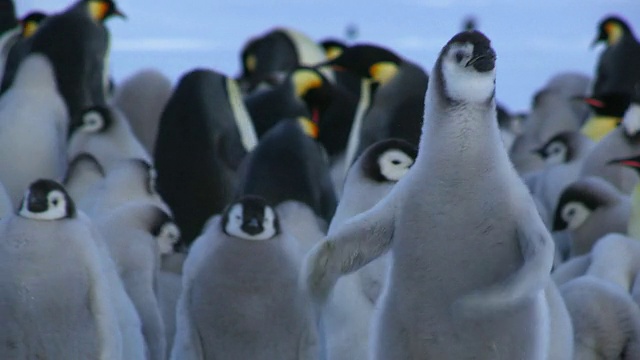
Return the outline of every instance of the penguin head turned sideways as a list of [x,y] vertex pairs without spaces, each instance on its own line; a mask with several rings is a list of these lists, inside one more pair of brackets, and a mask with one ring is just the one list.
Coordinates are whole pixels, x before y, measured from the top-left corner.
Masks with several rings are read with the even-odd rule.
[[21,38],[28,38],[32,36],[36,32],[40,25],[43,20],[47,18],[47,16],[45,13],[37,11],[33,11],[24,16],[20,21],[21,29],[22,29],[21,34]]
[[152,235],[156,240],[161,255],[168,255],[174,253],[177,244],[180,239],[181,233],[173,218],[168,214],[165,211],[159,210],[159,215],[152,227],[151,232]]
[[573,149],[571,146],[571,132],[563,132],[554,136],[546,142],[543,146],[533,151],[543,158],[546,164],[551,165],[566,163],[574,159]]
[[404,62],[401,58],[390,50],[374,45],[363,44],[361,45],[355,45],[347,48],[337,57],[327,62],[326,65],[330,65],[335,70],[342,71],[346,70],[352,72],[361,77],[373,80],[381,85],[385,84],[395,77],[398,71],[398,67]]
[[363,159],[361,163],[361,167],[363,172],[366,177],[378,182],[397,182],[407,173],[415,161],[417,154],[417,148],[405,140],[392,138],[380,141],[370,146],[362,155]]
[[126,19],[126,15],[119,10],[113,0],[85,0],[88,7],[89,13],[92,19],[97,22],[103,22],[107,19],[113,16],[118,16]]
[[247,195],[230,205],[226,210],[222,219],[222,225],[224,233],[231,236],[246,240],[251,240],[258,241],[270,239],[279,234],[280,230],[279,222],[275,210],[270,206],[266,202],[262,197],[257,196]]
[[596,38],[592,43],[592,46],[594,46],[600,42],[606,42],[608,46],[612,46],[619,42],[623,35],[631,33],[631,30],[625,20],[618,16],[608,16],[602,20],[599,24],[598,29],[598,34]]
[[55,181],[47,179],[40,179],[31,184],[25,194],[20,207],[18,210],[18,215],[25,218],[35,220],[57,220],[75,217],[76,212],[74,203],[63,186]]
[[496,54],[492,47],[489,39],[482,33],[478,31],[464,31],[454,36],[443,48],[437,61],[434,71],[438,73],[439,77],[436,85],[440,93],[444,95],[449,102],[458,103],[486,103],[492,100],[495,94],[495,72]]

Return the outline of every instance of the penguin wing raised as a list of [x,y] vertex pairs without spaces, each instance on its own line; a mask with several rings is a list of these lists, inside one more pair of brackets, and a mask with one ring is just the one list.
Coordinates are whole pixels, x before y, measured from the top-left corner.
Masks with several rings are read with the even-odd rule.
[[370,210],[353,218],[338,229],[335,233],[316,245],[307,255],[303,266],[302,279],[312,298],[317,301],[324,302],[327,298],[336,282],[340,276],[356,271],[386,252],[392,244],[394,229],[394,211],[395,207],[391,198],[387,197]]

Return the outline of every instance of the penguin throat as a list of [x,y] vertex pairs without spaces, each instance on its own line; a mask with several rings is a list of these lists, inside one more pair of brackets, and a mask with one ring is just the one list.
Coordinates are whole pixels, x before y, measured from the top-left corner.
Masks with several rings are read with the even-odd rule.
[[456,103],[487,103],[493,99],[495,92],[495,71],[478,72],[464,68],[463,70],[459,65],[448,62],[444,62],[442,71],[444,90],[447,98]]

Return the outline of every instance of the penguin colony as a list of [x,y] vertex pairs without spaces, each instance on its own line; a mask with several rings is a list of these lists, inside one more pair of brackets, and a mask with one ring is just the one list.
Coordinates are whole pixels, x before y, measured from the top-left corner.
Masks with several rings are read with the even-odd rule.
[[80,0],[55,13],[32,12],[17,20],[12,1],[0,1],[0,338],[0,359],[200,360],[205,359],[323,360],[502,359],[640,359],[640,44],[624,17],[606,16],[597,24],[594,44],[604,43],[592,77],[570,71],[556,75],[532,97],[531,112],[511,115],[495,96],[499,51],[472,23],[445,43],[429,71],[390,49],[370,43],[347,44],[335,39],[313,40],[297,30],[277,27],[249,39],[239,55],[242,73],[234,77],[207,68],[187,69],[175,85],[155,68],[143,69],[121,83],[112,83],[109,73],[109,33],[106,23],[126,16],[112,0]]

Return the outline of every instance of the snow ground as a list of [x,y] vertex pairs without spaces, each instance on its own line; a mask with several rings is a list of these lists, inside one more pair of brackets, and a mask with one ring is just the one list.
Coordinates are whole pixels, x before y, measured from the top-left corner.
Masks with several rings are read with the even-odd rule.
[[[239,52],[248,38],[262,33],[275,26],[287,26],[295,28],[318,40],[328,37],[344,38],[345,26],[356,23],[360,33],[355,42],[373,42],[387,47],[423,66],[429,72],[441,48],[449,38],[461,29],[463,19],[472,14],[478,19],[479,29],[490,37],[498,55],[498,74],[497,93],[499,101],[512,111],[527,111],[533,93],[555,74],[564,71],[575,71],[592,75],[601,48],[590,49],[590,45],[595,36],[598,21],[608,14],[618,14],[626,18],[640,37],[640,0],[377,0],[155,0],[116,0],[120,9],[128,15],[127,21],[117,18],[108,20],[108,26],[112,31],[112,73],[118,81],[145,67],[158,68],[175,81],[185,72],[196,67],[209,67],[234,77],[239,71]],[[17,0],[16,6],[19,17],[30,10],[59,11],[74,1],[67,0]]]

